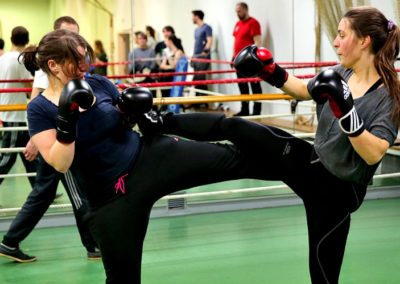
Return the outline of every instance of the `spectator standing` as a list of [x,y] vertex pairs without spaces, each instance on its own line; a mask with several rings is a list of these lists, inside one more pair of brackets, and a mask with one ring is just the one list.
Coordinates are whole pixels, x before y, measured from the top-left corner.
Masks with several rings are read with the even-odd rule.
[[3,39],[1,37],[0,40],[0,56],[4,54],[4,47],[5,43]]
[[[193,58],[206,59],[210,60],[211,58],[212,34],[212,29],[209,25],[204,22],[204,12],[200,10],[192,10],[192,17],[193,23],[197,26],[194,32],[194,36],[195,40],[194,45]],[[210,68],[210,62],[197,62],[194,60],[190,62],[195,72],[196,71],[204,71]],[[203,80],[207,79],[205,74],[195,74],[192,81]],[[198,85],[196,89],[208,90],[207,85]]]
[[[16,26],[11,33],[11,41],[12,45],[10,51],[4,53],[0,58],[0,79],[4,80],[17,79],[25,79],[32,78],[31,74],[26,70],[23,64],[19,62],[19,56],[29,41],[29,32],[24,26]],[[8,131],[4,133],[2,140],[2,148],[8,148],[25,147],[24,151],[19,153],[27,173],[32,173],[36,172],[37,163],[36,158],[38,152],[36,148],[30,140],[28,132],[23,130],[16,131]],[[9,111],[7,112],[0,112],[0,119],[5,127],[27,127],[27,115],[26,111]],[[0,94],[0,105],[27,104],[27,93],[23,92],[17,93],[4,93]],[[0,174],[8,174],[15,163],[18,153],[2,153],[0,156]],[[0,83],[0,89],[11,88],[16,88],[31,87],[31,83]],[[35,181],[35,177],[28,177],[30,183],[33,188]],[[4,179],[0,177],[0,185]]]
[[[171,54],[167,57],[163,57],[163,59],[159,67],[161,72],[175,72],[176,67],[179,60],[182,56],[185,56],[184,49],[180,39],[175,36],[176,35],[171,35],[165,39],[166,47],[170,50]],[[159,78],[159,82],[172,82],[174,78],[173,76],[163,76]],[[169,97],[170,89],[162,89],[162,97]]]
[[[235,11],[239,20],[235,25],[233,33],[234,39],[233,58],[245,47],[249,45],[255,44],[260,47],[261,43],[261,27],[258,21],[254,18],[249,15],[249,9],[247,4],[243,2],[236,3]],[[235,115],[240,116],[246,116],[250,115],[249,106],[249,102],[241,102],[241,111]],[[254,94],[258,94],[262,93],[261,83],[257,82],[252,82],[254,83],[250,83],[252,92]],[[249,83],[238,83],[239,89],[241,94],[249,94]],[[260,102],[254,102],[253,109],[253,115],[257,115],[261,114],[261,108],[262,106]],[[242,75],[237,72],[237,78],[244,78]]]
[[155,49],[156,43],[156,37],[154,28],[151,26],[147,25],[145,28],[146,33],[147,37],[147,43],[150,49]]
[[[95,40],[94,46],[95,62],[97,64],[104,64],[108,62],[108,57],[106,52],[105,52],[103,44],[101,40]],[[103,65],[105,66],[95,66],[93,72],[95,74],[104,75],[102,76],[107,76],[107,65]]]

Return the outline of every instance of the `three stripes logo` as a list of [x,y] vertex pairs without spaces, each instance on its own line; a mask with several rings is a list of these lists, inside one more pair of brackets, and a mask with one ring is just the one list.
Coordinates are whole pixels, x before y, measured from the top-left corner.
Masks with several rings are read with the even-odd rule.
[[349,97],[351,93],[349,87],[345,81],[343,80],[341,80],[342,85],[343,89],[343,95],[345,100],[347,100]]

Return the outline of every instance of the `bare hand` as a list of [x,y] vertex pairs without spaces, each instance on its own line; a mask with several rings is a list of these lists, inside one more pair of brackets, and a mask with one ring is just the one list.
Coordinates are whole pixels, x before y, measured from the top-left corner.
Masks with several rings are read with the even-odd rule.
[[38,154],[38,150],[36,146],[29,140],[23,152],[24,156],[27,161],[32,161],[36,158]]

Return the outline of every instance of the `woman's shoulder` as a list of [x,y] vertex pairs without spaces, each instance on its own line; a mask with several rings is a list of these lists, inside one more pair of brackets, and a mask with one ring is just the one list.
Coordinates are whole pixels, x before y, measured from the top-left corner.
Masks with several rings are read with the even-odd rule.
[[186,55],[185,54],[182,50],[181,50],[179,49],[175,52],[174,57],[176,60],[177,60]]
[[[27,106],[29,110],[30,109],[38,109],[49,108],[51,107],[53,103],[52,103],[47,99],[44,97],[42,93],[39,93],[36,97],[29,102]],[[58,107],[54,105],[54,107],[55,107],[57,108]]]
[[42,93],[39,93],[36,97],[29,102],[27,106],[27,111],[28,117],[50,117],[54,114],[56,114],[58,110],[58,106],[56,105],[45,97],[44,97]]
[[89,84],[92,88],[100,87],[104,86],[108,86],[112,85],[113,86],[112,82],[107,78],[101,75],[97,74],[91,74],[87,76],[86,75],[85,79]]
[[93,74],[86,77],[85,78],[85,79],[89,84],[93,90],[95,94],[108,94],[112,96],[115,96],[119,94],[117,87],[114,84],[111,80],[103,76],[97,74]]

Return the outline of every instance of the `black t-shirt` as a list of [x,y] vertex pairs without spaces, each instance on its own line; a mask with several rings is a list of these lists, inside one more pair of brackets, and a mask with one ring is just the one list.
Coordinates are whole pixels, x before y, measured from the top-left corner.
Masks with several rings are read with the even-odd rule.
[[162,55],[163,50],[167,47],[166,46],[164,42],[165,41],[161,41],[157,43],[155,47],[155,54],[158,55]]
[[[80,113],[77,125],[77,135],[73,165],[71,167],[71,171],[87,193],[90,203],[94,205],[108,201],[116,196],[116,191],[114,187],[120,177],[128,173],[133,166],[135,160],[140,149],[139,134],[123,124],[121,112],[115,107],[119,93],[115,86],[107,79],[98,75],[94,75],[86,78],[93,91],[96,98],[95,104],[87,111]],[[41,94],[32,100],[28,106],[28,116],[29,132],[31,136],[43,131],[56,128],[56,119],[58,111],[58,107],[48,100]]]

